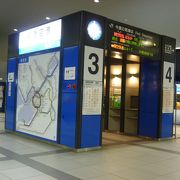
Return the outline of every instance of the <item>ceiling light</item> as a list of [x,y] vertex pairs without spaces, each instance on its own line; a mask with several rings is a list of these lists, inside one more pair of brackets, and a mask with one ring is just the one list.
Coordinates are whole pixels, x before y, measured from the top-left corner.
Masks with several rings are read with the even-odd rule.
[[176,47],[176,49],[180,49],[180,47]]
[[151,41],[149,40],[143,40],[141,41],[142,45],[143,45],[148,47],[156,45]]
[[116,59],[122,59],[122,53],[115,51],[111,51],[111,57],[115,58]]
[[99,3],[101,1],[97,0],[94,0],[95,3]]
[[19,30],[15,28],[15,29],[12,30],[16,32]]
[[46,17],[46,20],[50,20],[51,18],[50,17]]

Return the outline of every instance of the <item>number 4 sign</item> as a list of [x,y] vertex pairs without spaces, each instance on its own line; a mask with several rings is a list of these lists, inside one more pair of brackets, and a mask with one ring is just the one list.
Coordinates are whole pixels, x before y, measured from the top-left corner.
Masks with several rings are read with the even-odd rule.
[[174,63],[166,62],[164,62],[164,66],[163,79],[163,87],[174,87]]

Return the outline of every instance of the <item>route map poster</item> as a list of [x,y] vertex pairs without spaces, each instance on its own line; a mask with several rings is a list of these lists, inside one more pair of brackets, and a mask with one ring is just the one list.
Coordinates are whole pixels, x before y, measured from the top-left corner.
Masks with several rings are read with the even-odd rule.
[[18,74],[17,97],[16,124],[16,131],[40,137],[46,139],[54,141],[58,140],[57,139],[57,129],[58,107],[58,95],[59,79],[60,57],[60,51],[56,52],[53,52],[39,55],[35,55],[27,57],[20,58],[18,66]]

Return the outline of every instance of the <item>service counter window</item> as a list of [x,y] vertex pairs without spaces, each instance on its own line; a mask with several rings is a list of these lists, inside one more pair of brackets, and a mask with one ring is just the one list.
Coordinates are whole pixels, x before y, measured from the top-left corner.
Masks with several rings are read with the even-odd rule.
[[120,123],[120,117],[121,99],[121,86],[122,78],[121,80],[122,72],[122,65],[111,65],[110,68],[110,80],[109,97],[109,119],[108,124],[109,130],[115,131],[119,131]]
[[140,67],[139,63],[131,62],[127,62],[126,67],[126,80],[125,99],[125,114],[124,125],[125,123],[124,129],[125,133],[130,134],[137,134],[137,130],[139,106],[139,73]]

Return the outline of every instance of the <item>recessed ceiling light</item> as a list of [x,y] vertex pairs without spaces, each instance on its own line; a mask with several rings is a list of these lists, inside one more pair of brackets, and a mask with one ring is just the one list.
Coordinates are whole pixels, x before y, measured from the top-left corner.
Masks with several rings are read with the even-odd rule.
[[94,0],[95,3],[99,3],[101,1],[97,0]]
[[15,28],[15,29],[12,30],[16,32],[19,30]]
[[50,17],[46,17],[46,20],[50,20],[51,18]]

